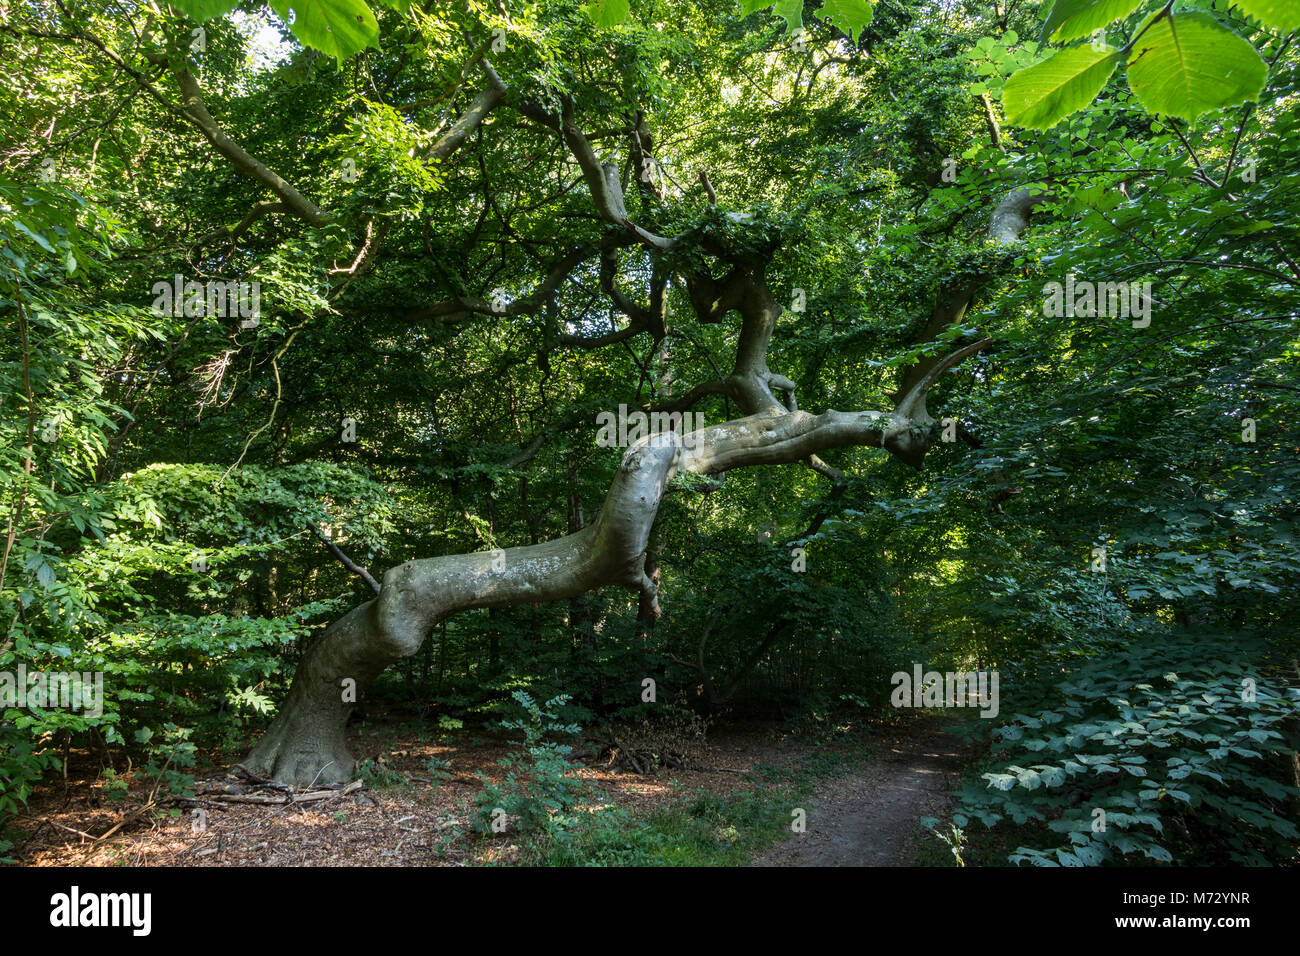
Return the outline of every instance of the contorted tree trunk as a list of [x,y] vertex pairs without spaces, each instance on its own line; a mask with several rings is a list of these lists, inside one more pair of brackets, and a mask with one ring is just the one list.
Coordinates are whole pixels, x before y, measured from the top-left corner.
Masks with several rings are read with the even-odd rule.
[[667,484],[679,471],[707,475],[747,466],[800,462],[827,448],[864,444],[904,452],[908,460],[924,454],[904,407],[896,412],[826,412],[820,415],[775,409],[682,435],[670,431],[639,440],[624,456],[596,521],[577,533],[537,545],[408,561],[384,573],[380,595],[335,622],[305,656],[277,719],[244,763],[250,769],[287,783],[340,782],[349,779],[355,764],[346,747],[344,728],[356,694],[389,665],[416,652],[435,625],[448,616],[464,610],[570,598],[600,586],[617,585],[644,591],[657,600],[643,567],[646,544]]
[[[767,368],[768,345],[782,310],[765,283],[765,268],[776,246],[738,257],[708,235],[663,237],[629,219],[615,163],[601,163],[575,124],[572,103],[562,98],[558,117],[528,102],[513,104],[520,113],[558,134],[581,169],[596,210],[610,227],[602,244],[602,288],[631,321],[625,330],[589,340],[559,335],[557,343],[586,349],[644,333],[663,338],[665,276],[658,260],[648,309],[615,287],[618,247],[641,244],[655,257],[668,255],[683,241],[696,241],[727,271],[721,279],[700,271],[685,274],[690,300],[700,322],[720,322],[733,310],[742,318],[734,368],[726,378],[704,383],[656,408],[665,412],[683,411],[707,395],[725,395],[735,400],[747,416],[684,434],[672,431],[645,437],[625,452],[598,517],[591,525],[559,539],[524,547],[408,561],[385,572],[379,594],[332,624],[306,654],[276,720],[245,761],[247,768],[291,785],[348,781],[355,767],[345,739],[345,725],[354,702],[374,678],[395,661],[415,654],[437,623],[460,611],[569,599],[607,584],[635,589],[657,616],[658,589],[645,568],[647,543],[667,484],[680,472],[713,475],[744,467],[802,462],[835,479],[840,475],[817,457],[823,450],[851,446],[877,446],[918,469],[931,442],[932,422],[925,405],[926,394],[944,371],[988,344],[987,338],[943,355],[929,355],[904,371],[893,411],[827,411],[817,415],[798,409],[793,381]],[[1017,189],[997,206],[989,230],[995,242],[1018,236],[1038,195]],[[920,339],[927,343],[960,316],[974,290],[948,290]],[[428,314],[488,310],[484,303],[464,298],[430,307]],[[589,253],[579,249],[567,256],[539,291],[553,290],[567,270]],[[490,107],[506,97],[505,85],[485,61]],[[638,127],[633,150],[647,149],[648,136]],[[510,310],[536,307],[536,296]]]

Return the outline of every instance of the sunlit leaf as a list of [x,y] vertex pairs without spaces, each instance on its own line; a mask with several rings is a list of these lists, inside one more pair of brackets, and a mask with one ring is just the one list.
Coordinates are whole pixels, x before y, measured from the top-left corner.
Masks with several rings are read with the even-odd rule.
[[1043,129],[1050,127],[1065,117],[1087,106],[1103,87],[1119,62],[1120,51],[1108,46],[1098,50],[1087,44],[1060,51],[1046,60],[1015,73],[1007,81],[1003,89],[1003,100],[1009,123]]
[[271,0],[272,7],[290,26],[292,33],[305,45],[343,60],[369,47],[378,47],[378,24],[373,13],[362,0]]
[[1131,88],[1146,109],[1192,121],[1206,111],[1234,105],[1257,98],[1267,77],[1268,66],[1251,45],[1205,13],[1178,13],[1154,21],[1134,49],[1129,58],[1128,75]]

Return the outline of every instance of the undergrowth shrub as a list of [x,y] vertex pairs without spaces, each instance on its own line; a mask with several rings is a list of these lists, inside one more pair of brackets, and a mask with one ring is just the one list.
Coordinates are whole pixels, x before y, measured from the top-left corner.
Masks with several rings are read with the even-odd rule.
[[480,811],[473,824],[479,833],[494,833],[494,822],[500,828],[500,811],[523,832],[546,830],[554,832],[560,828],[557,818],[576,806],[587,785],[572,775],[579,767],[568,759],[573,747],[550,737],[574,737],[582,732],[578,723],[566,723],[558,714],[570,698],[559,694],[539,705],[527,691],[517,690],[511,695],[524,712],[521,716],[502,721],[503,728],[522,732],[522,741],[498,764],[508,772],[501,783],[492,783],[479,772],[484,788],[475,800]]
[[1058,704],[1007,716],[994,731],[994,769],[983,774],[984,786],[969,781],[960,793],[961,809],[952,819],[959,828],[976,819],[988,826],[1039,821],[1062,838],[1052,846],[1016,848],[1009,861],[1046,866],[1079,866],[1136,862],[1145,858],[1163,863],[1267,865],[1294,859],[1300,832],[1288,816],[1288,803],[1300,793],[1287,779],[1290,755],[1296,744],[1286,727],[1299,708],[1255,661],[1264,659],[1263,648],[1236,636],[1186,634],[1154,640],[1094,658],[1051,687]]

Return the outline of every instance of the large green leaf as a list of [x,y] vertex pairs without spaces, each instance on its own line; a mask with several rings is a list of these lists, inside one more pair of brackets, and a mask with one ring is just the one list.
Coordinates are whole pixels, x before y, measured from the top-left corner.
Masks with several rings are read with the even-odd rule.
[[1117,20],[1128,16],[1143,0],[1057,0],[1045,22],[1042,35],[1044,41],[1050,40],[1065,42],[1089,35]]
[[1088,105],[1103,87],[1119,61],[1120,51],[1108,46],[1099,51],[1088,44],[1060,50],[1048,59],[1017,72],[1008,79],[1003,90],[1003,101],[1009,123],[1041,129],[1049,128],[1066,116]]
[[368,47],[378,47],[378,24],[372,12],[363,0],[270,0],[273,8],[287,23],[293,13],[290,30],[302,43],[342,60],[355,54]]
[[[783,18],[787,23],[786,34],[789,35],[802,26],[803,0],[776,0],[775,4],[770,0],[738,0],[742,15],[747,16],[761,9],[773,7],[773,13]],[[847,3],[852,0],[842,0]]]
[[1243,11],[1268,26],[1288,33],[1300,28],[1300,3],[1295,0],[1237,0],[1237,6]]
[[200,23],[204,22],[214,17],[222,15],[233,9],[238,4],[239,0],[169,0],[171,6]]
[[615,27],[625,21],[630,11],[629,0],[593,0],[583,8],[596,26],[603,28]]
[[786,35],[790,34],[802,27],[803,0],[777,0],[773,10],[775,14],[783,18],[786,22]]
[[821,16],[829,21],[852,39],[861,37],[861,32],[873,19],[873,9],[868,0],[827,0],[819,12]]
[[1174,14],[1153,22],[1133,50],[1128,63],[1128,77],[1132,90],[1147,110],[1193,121],[1204,112],[1252,100],[1258,96],[1267,77],[1267,65],[1251,45],[1207,14],[1195,12]]

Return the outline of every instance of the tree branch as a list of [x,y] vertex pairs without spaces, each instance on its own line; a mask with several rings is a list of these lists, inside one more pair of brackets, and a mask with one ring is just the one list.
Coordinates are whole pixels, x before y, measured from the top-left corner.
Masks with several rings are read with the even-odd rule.
[[208,111],[199,84],[187,67],[173,67],[172,71],[184,98],[186,118],[197,127],[214,148],[244,174],[274,192],[291,211],[315,227],[323,225],[327,218],[318,206],[275,172],[245,150],[223,131]]
[[308,526],[322,542],[330,553],[349,571],[361,577],[378,596],[381,590],[380,585],[367,569],[357,564],[332,542],[314,522],[307,522]]

